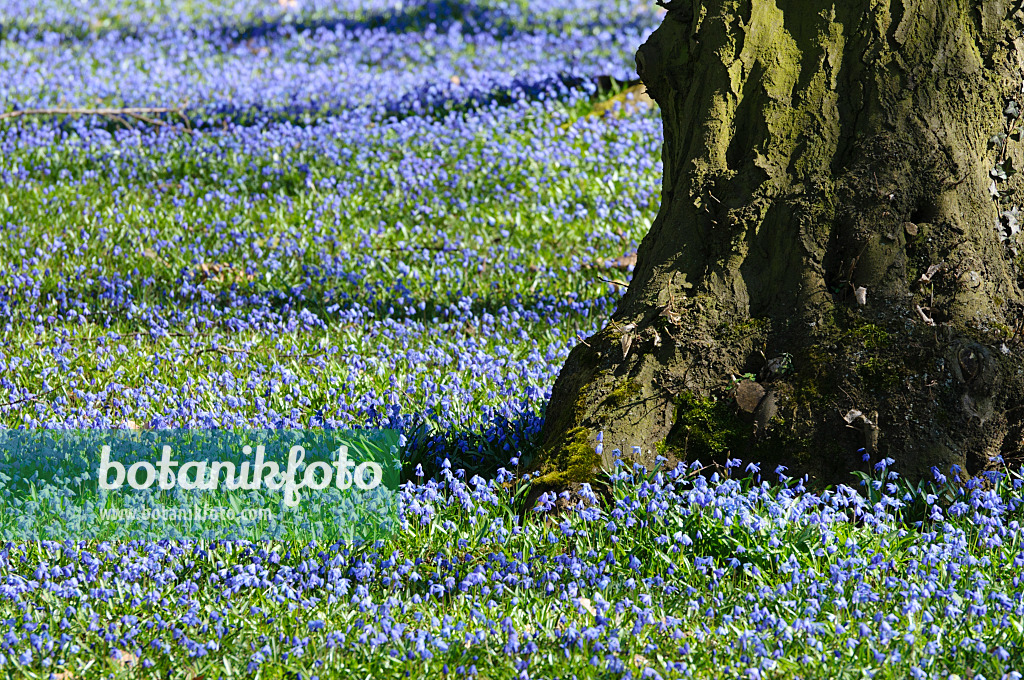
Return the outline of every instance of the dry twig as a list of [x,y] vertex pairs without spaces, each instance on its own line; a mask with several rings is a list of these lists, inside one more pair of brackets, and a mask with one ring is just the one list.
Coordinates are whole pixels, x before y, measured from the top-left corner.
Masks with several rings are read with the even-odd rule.
[[24,117],[47,116],[100,116],[127,126],[126,117],[149,125],[165,127],[174,127],[167,122],[151,116],[165,114],[179,116],[185,124],[184,130],[191,133],[191,127],[184,111],[188,103],[175,107],[133,107],[111,108],[40,108],[22,109],[0,113],[0,121],[11,120]]
[[16,400],[0,403],[0,408],[7,408],[27,402],[36,402],[43,397],[55,391],[57,388],[55,387],[38,394],[24,397]]

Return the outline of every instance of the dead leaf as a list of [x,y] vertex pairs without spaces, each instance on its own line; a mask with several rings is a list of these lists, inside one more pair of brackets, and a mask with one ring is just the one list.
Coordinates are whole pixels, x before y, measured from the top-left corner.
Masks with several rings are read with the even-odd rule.
[[634,252],[609,260],[605,260],[592,263],[586,263],[581,266],[585,269],[599,269],[616,270],[628,273],[637,264],[637,254]]
[[922,274],[919,280],[920,283],[929,283],[935,275],[941,272],[945,266],[945,262],[941,263],[930,265],[925,274]]
[[597,611],[594,607],[591,602],[588,598],[579,598],[579,605],[585,610],[593,616],[597,617]]
[[637,260],[637,253],[634,252],[620,257],[610,261],[608,264],[608,268],[616,269],[625,272],[629,271],[636,266]]
[[909,236],[913,237],[917,235],[919,230],[918,225],[910,221],[904,223],[904,227],[905,233]]
[[137,666],[140,658],[130,652],[122,650],[116,650],[115,648],[112,658],[118,664],[124,666]]
[[197,276],[196,277],[199,282],[210,281],[221,283],[242,283],[256,280],[255,276],[247,273],[243,270],[224,263],[207,263],[203,262],[196,266]]
[[451,85],[458,87],[461,83],[460,77],[456,76],[452,76],[450,80]]
[[765,394],[765,388],[758,383],[752,380],[743,379],[739,381],[736,387],[735,399],[738,406],[741,410],[750,413],[754,412]]
[[157,253],[154,249],[146,247],[142,249],[142,255],[147,258],[157,263],[166,267],[170,267],[169,263]]
[[849,424],[851,424],[863,415],[862,412],[856,409],[852,409],[843,416],[845,421]]
[[652,108],[657,105],[648,94],[646,86],[641,83],[632,86],[605,100],[595,103],[592,109],[591,116],[601,116],[610,114],[620,117],[629,115]]
[[659,316],[663,316],[667,318],[669,322],[675,325],[678,325],[680,320],[680,315],[672,310],[670,305],[666,305],[664,309],[660,312]]
[[623,360],[628,356],[634,336],[633,333],[627,332],[622,335],[620,339],[623,353]]
[[862,306],[866,305],[866,299],[867,291],[866,287],[861,286],[855,289],[854,294],[855,299],[858,305]]
[[930,326],[935,326],[936,324],[932,318],[928,316],[922,307],[918,305],[916,308],[917,311],[925,323]]

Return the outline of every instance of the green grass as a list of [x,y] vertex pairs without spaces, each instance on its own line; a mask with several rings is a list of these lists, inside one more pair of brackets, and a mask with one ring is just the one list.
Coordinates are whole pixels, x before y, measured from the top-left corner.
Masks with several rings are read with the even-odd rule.
[[[34,285],[8,287],[11,304],[31,321],[0,330],[0,351],[22,359],[8,370],[10,401],[45,393],[46,398],[0,413],[0,422],[9,426],[52,421],[81,401],[81,394],[114,384],[135,385],[156,378],[177,404],[190,384],[213,372],[250,383],[254,373],[289,371],[291,389],[272,390],[265,407],[307,422],[320,409],[343,418],[362,416],[333,409],[340,396],[397,391],[405,412],[430,412],[421,376],[442,376],[472,391],[473,401],[458,399],[456,421],[479,422],[481,407],[500,403],[471,371],[442,374],[440,364],[408,357],[409,343],[423,342],[454,358],[467,342],[482,353],[508,352],[508,362],[521,361],[595,329],[598,319],[570,308],[575,302],[615,293],[602,264],[634,248],[653,218],[657,173],[638,176],[638,168],[654,166],[658,147],[642,137],[652,118],[635,118],[633,126],[578,117],[583,110],[556,103],[507,118],[499,114],[493,126],[448,140],[443,163],[438,163],[438,138],[397,140],[400,124],[372,124],[366,140],[285,135],[252,153],[234,150],[234,133],[206,132],[153,145],[129,136],[79,149],[72,140],[22,151],[0,159],[0,168],[22,178],[0,189],[0,216],[10,224],[11,238],[0,241],[0,278],[30,275]],[[567,310],[554,324],[520,323],[514,346],[484,316],[509,305],[526,311],[539,302]],[[267,302],[280,313],[307,311],[321,326],[271,336],[243,319]],[[113,422],[146,423],[168,410],[159,400],[110,398],[106,406]],[[607,153],[628,146],[648,155],[639,166],[608,164]],[[598,214],[598,207],[637,200],[642,208],[626,221]],[[222,410],[221,391],[200,389],[192,410]],[[263,386],[235,393],[245,402],[231,414],[242,419],[260,412],[253,401]],[[382,371],[352,369],[343,359],[356,356],[373,365],[379,356]],[[158,310],[168,321],[156,337],[146,313]],[[473,318],[452,320],[452,309],[468,300]],[[402,334],[380,326],[388,317],[406,325]],[[337,309],[361,309],[353,320],[337,319]],[[551,378],[523,376],[539,390]],[[426,126],[432,136],[447,134],[447,125]],[[428,174],[409,173],[410,163],[432,168]],[[111,275],[120,278],[118,295],[109,295]],[[559,208],[572,206],[577,215],[566,220]],[[608,314],[610,297],[592,311]],[[438,172],[450,175],[438,192]]]
[[[92,598],[91,615],[103,628],[90,631],[90,619],[53,607],[54,597],[41,589],[20,598],[26,619],[72,634],[52,657],[57,665],[73,644],[92,651],[67,666],[73,677],[192,678],[231,675],[246,667],[254,651],[268,645],[271,657],[256,677],[442,677],[472,663],[481,678],[515,678],[514,661],[528,658],[530,677],[621,677],[585,660],[596,654],[602,659],[613,636],[626,669],[638,674],[649,668],[668,678],[679,674],[665,665],[685,661],[691,677],[723,677],[723,669],[758,656],[742,642],[759,638],[780,649],[774,668],[761,678],[907,678],[912,666],[938,677],[967,669],[993,678],[1008,667],[990,653],[959,645],[964,638],[983,640],[986,648],[1011,650],[1011,663],[1021,663],[1022,618],[939,616],[944,604],[964,609],[967,592],[1008,587],[1003,559],[1021,551],[1020,536],[986,548],[975,523],[989,514],[915,526],[891,517],[877,525],[818,513],[817,505],[779,485],[752,491],[751,480],[708,487],[650,477],[615,482],[614,508],[590,520],[574,512],[518,523],[520,498],[514,485],[469,493],[441,490],[435,501],[422,488],[416,495],[425,520],[418,526],[412,504],[406,508],[412,526],[381,543],[341,555],[328,546],[264,543],[249,547],[199,544],[174,556],[157,557],[160,572],[174,577],[163,583],[144,570],[126,579],[124,570],[155,546],[115,544],[87,548],[99,561],[99,574],[88,588],[110,588],[114,599]],[[155,664],[146,669],[117,662],[107,636],[129,628],[125,616],[151,622],[158,616],[197,641],[216,640],[216,648],[191,658],[178,647],[166,654],[148,647],[160,628],[139,631],[134,651]],[[333,648],[326,633],[356,627],[347,642],[357,639],[360,619],[369,626],[385,622],[446,637],[450,645],[427,658],[415,653],[415,642],[402,636],[383,644]],[[365,597],[342,596],[297,576],[301,573],[325,575],[334,566],[351,567],[391,559],[394,565],[364,579]],[[32,565],[75,568],[81,558],[57,546],[29,545],[12,546],[4,555],[5,571],[32,577]],[[242,573],[247,563],[271,580],[231,594],[222,588],[224,573]],[[430,587],[454,575],[457,582],[479,567],[489,585],[431,595]],[[917,632],[915,638],[879,644],[876,616],[890,618],[893,629]],[[566,656],[564,634],[593,628],[599,633]],[[503,625],[513,627],[533,652],[508,652]],[[519,582],[498,590],[492,575],[508,576],[507,563],[523,564]],[[562,560],[580,566],[563,570],[546,593],[544,576]],[[949,570],[940,556],[957,554],[966,572]],[[812,634],[795,624],[800,621],[835,622]],[[767,618],[783,622],[775,632],[753,633]],[[408,570],[389,587],[384,578],[404,564]],[[857,632],[858,621],[868,623],[874,633],[866,638]],[[1000,485],[1004,499],[1019,498],[1009,485]],[[703,489],[716,498],[709,504],[693,494]],[[309,621],[323,622],[323,629],[309,630]],[[25,668],[23,677],[46,677]],[[850,580],[836,580],[835,575],[850,572]],[[936,640],[941,653],[926,650]]]

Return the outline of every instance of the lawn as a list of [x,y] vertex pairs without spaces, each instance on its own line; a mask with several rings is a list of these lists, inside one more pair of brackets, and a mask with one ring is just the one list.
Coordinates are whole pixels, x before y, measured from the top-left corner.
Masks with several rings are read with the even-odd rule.
[[0,121],[0,428],[96,429],[377,427],[398,430],[405,440],[399,531],[374,543],[50,542],[0,543],[0,673],[17,678],[570,678],[1016,678],[1024,667],[1023,476],[1014,470],[965,488],[943,477],[912,489],[881,466],[862,486],[812,494],[783,471],[747,469],[612,470],[603,502],[558,511],[546,497],[520,521],[525,477],[553,379],[571,347],[606,323],[660,203],[662,127],[656,109],[606,105],[623,94],[598,76],[633,79],[633,52],[661,19],[655,4],[590,0],[385,2],[374,0],[7,0],[0,10],[0,113],[29,109],[156,107],[173,110],[132,116],[30,115]]

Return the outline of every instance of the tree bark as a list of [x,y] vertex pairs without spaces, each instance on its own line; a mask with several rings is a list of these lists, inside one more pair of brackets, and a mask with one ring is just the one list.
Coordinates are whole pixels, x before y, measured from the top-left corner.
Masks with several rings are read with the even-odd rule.
[[1022,145],[1015,134],[1022,89],[1021,2],[982,0],[673,0],[661,25],[637,53],[637,72],[661,108],[664,129],[662,205],[640,248],[633,279],[607,327],[573,349],[554,386],[535,464],[542,488],[586,481],[611,464],[613,449],[652,468],[659,454],[675,461],[724,462],[726,457],[788,467],[821,483],[850,482],[849,472],[891,456],[900,472],[914,479],[958,465],[969,475],[991,467],[990,457],[1020,457],[1024,408],[1024,364],[1019,347],[1024,300],[1013,205]]

